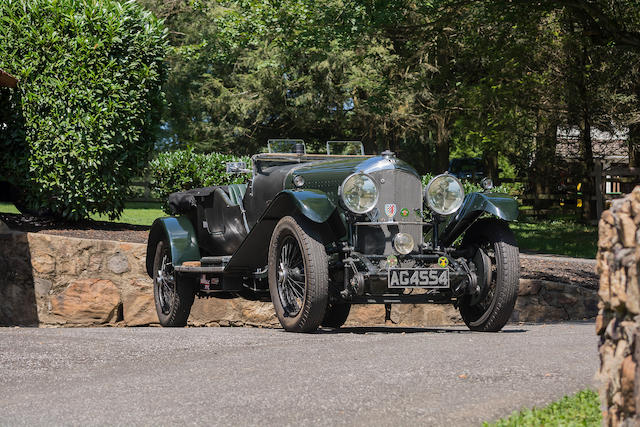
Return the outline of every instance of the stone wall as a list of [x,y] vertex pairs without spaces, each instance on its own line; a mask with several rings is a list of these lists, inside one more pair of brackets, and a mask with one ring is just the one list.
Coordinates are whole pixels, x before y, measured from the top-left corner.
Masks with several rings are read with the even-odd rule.
[[640,256],[640,187],[636,187],[630,195],[613,203],[611,209],[603,213],[599,225],[597,268],[600,277],[599,298],[599,313],[596,319],[596,331],[600,338],[599,349],[601,364],[598,375],[600,382],[600,397],[602,402],[605,425],[640,425],[640,418],[636,413],[636,409],[640,403],[640,386],[638,364],[640,357],[640,344],[637,344],[640,331],[640,289],[638,279]]
[[[99,240],[78,239],[51,235],[0,231],[0,325],[29,325],[52,326],[104,325],[143,326],[157,323],[153,298],[152,282],[144,270],[146,245]],[[522,322],[537,322],[567,320],[580,320],[596,316],[597,296],[595,292],[568,284],[523,279],[520,283],[519,297],[512,320]],[[271,304],[237,299],[211,299],[196,299],[188,322],[195,326],[279,326]],[[458,311],[450,305],[393,305],[388,323],[406,326],[428,326],[462,324]],[[346,326],[372,326],[385,324],[385,310],[383,305],[361,305],[353,307]]]

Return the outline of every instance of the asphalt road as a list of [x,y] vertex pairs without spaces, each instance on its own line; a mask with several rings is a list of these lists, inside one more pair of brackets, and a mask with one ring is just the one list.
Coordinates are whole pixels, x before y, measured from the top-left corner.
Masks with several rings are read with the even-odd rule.
[[597,343],[592,322],[548,325],[513,325],[496,334],[471,333],[462,328],[427,329],[351,328],[308,335],[293,334],[278,330],[241,328],[191,328],[185,329],[129,328],[57,329],[0,328],[0,425],[149,425],[153,424],[240,425],[475,425],[504,416],[519,408],[541,405],[594,384],[594,374],[597,368]]

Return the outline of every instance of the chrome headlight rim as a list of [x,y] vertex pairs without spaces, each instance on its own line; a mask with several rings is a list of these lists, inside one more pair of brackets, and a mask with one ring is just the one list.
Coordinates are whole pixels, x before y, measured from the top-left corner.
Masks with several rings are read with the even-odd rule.
[[[370,212],[377,206],[380,194],[379,190],[378,185],[371,175],[363,172],[356,172],[351,174],[345,178],[340,186],[340,199],[343,205],[351,212],[358,215],[362,215],[366,214]],[[345,199],[345,195],[344,190],[345,185],[353,176],[363,176],[370,180],[373,184],[376,190],[375,198],[372,204],[365,210],[357,211],[353,209]]]
[[[415,242],[411,234],[402,232],[398,232],[393,239],[393,246],[396,251],[397,252],[402,255],[407,255],[414,251],[415,247]],[[401,239],[408,239],[407,242],[400,242]]]
[[[465,194],[463,184],[458,178],[451,174],[447,173],[437,175],[430,180],[425,188],[424,193],[424,198],[427,202],[427,206],[434,212],[440,215],[447,216],[453,214],[459,210],[462,205],[464,201]],[[433,201],[429,196],[429,190],[433,184],[442,178],[448,178],[454,180],[458,185],[460,189],[460,201],[454,209],[450,209],[447,211],[443,211],[436,207]]]

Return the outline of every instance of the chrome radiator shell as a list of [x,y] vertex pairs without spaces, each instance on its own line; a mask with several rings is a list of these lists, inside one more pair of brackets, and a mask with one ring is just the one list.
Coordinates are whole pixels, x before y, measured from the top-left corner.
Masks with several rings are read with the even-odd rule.
[[[368,215],[368,221],[356,223],[356,248],[359,252],[367,254],[389,255],[396,253],[393,247],[393,238],[398,232],[409,233],[413,238],[415,243],[414,252],[423,242],[422,225],[414,223],[422,221],[423,202],[422,193],[422,184],[419,178],[413,173],[400,169],[386,169],[368,173],[377,183],[379,191],[379,196],[377,204],[373,211]],[[393,205],[395,205],[395,210],[391,213]]]

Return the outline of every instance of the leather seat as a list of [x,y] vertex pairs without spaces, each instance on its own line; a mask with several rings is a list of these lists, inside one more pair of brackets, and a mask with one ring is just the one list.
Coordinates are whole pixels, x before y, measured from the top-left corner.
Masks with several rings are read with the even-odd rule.
[[238,206],[242,202],[247,189],[247,184],[229,184],[228,187],[228,191],[229,199],[234,206]]

